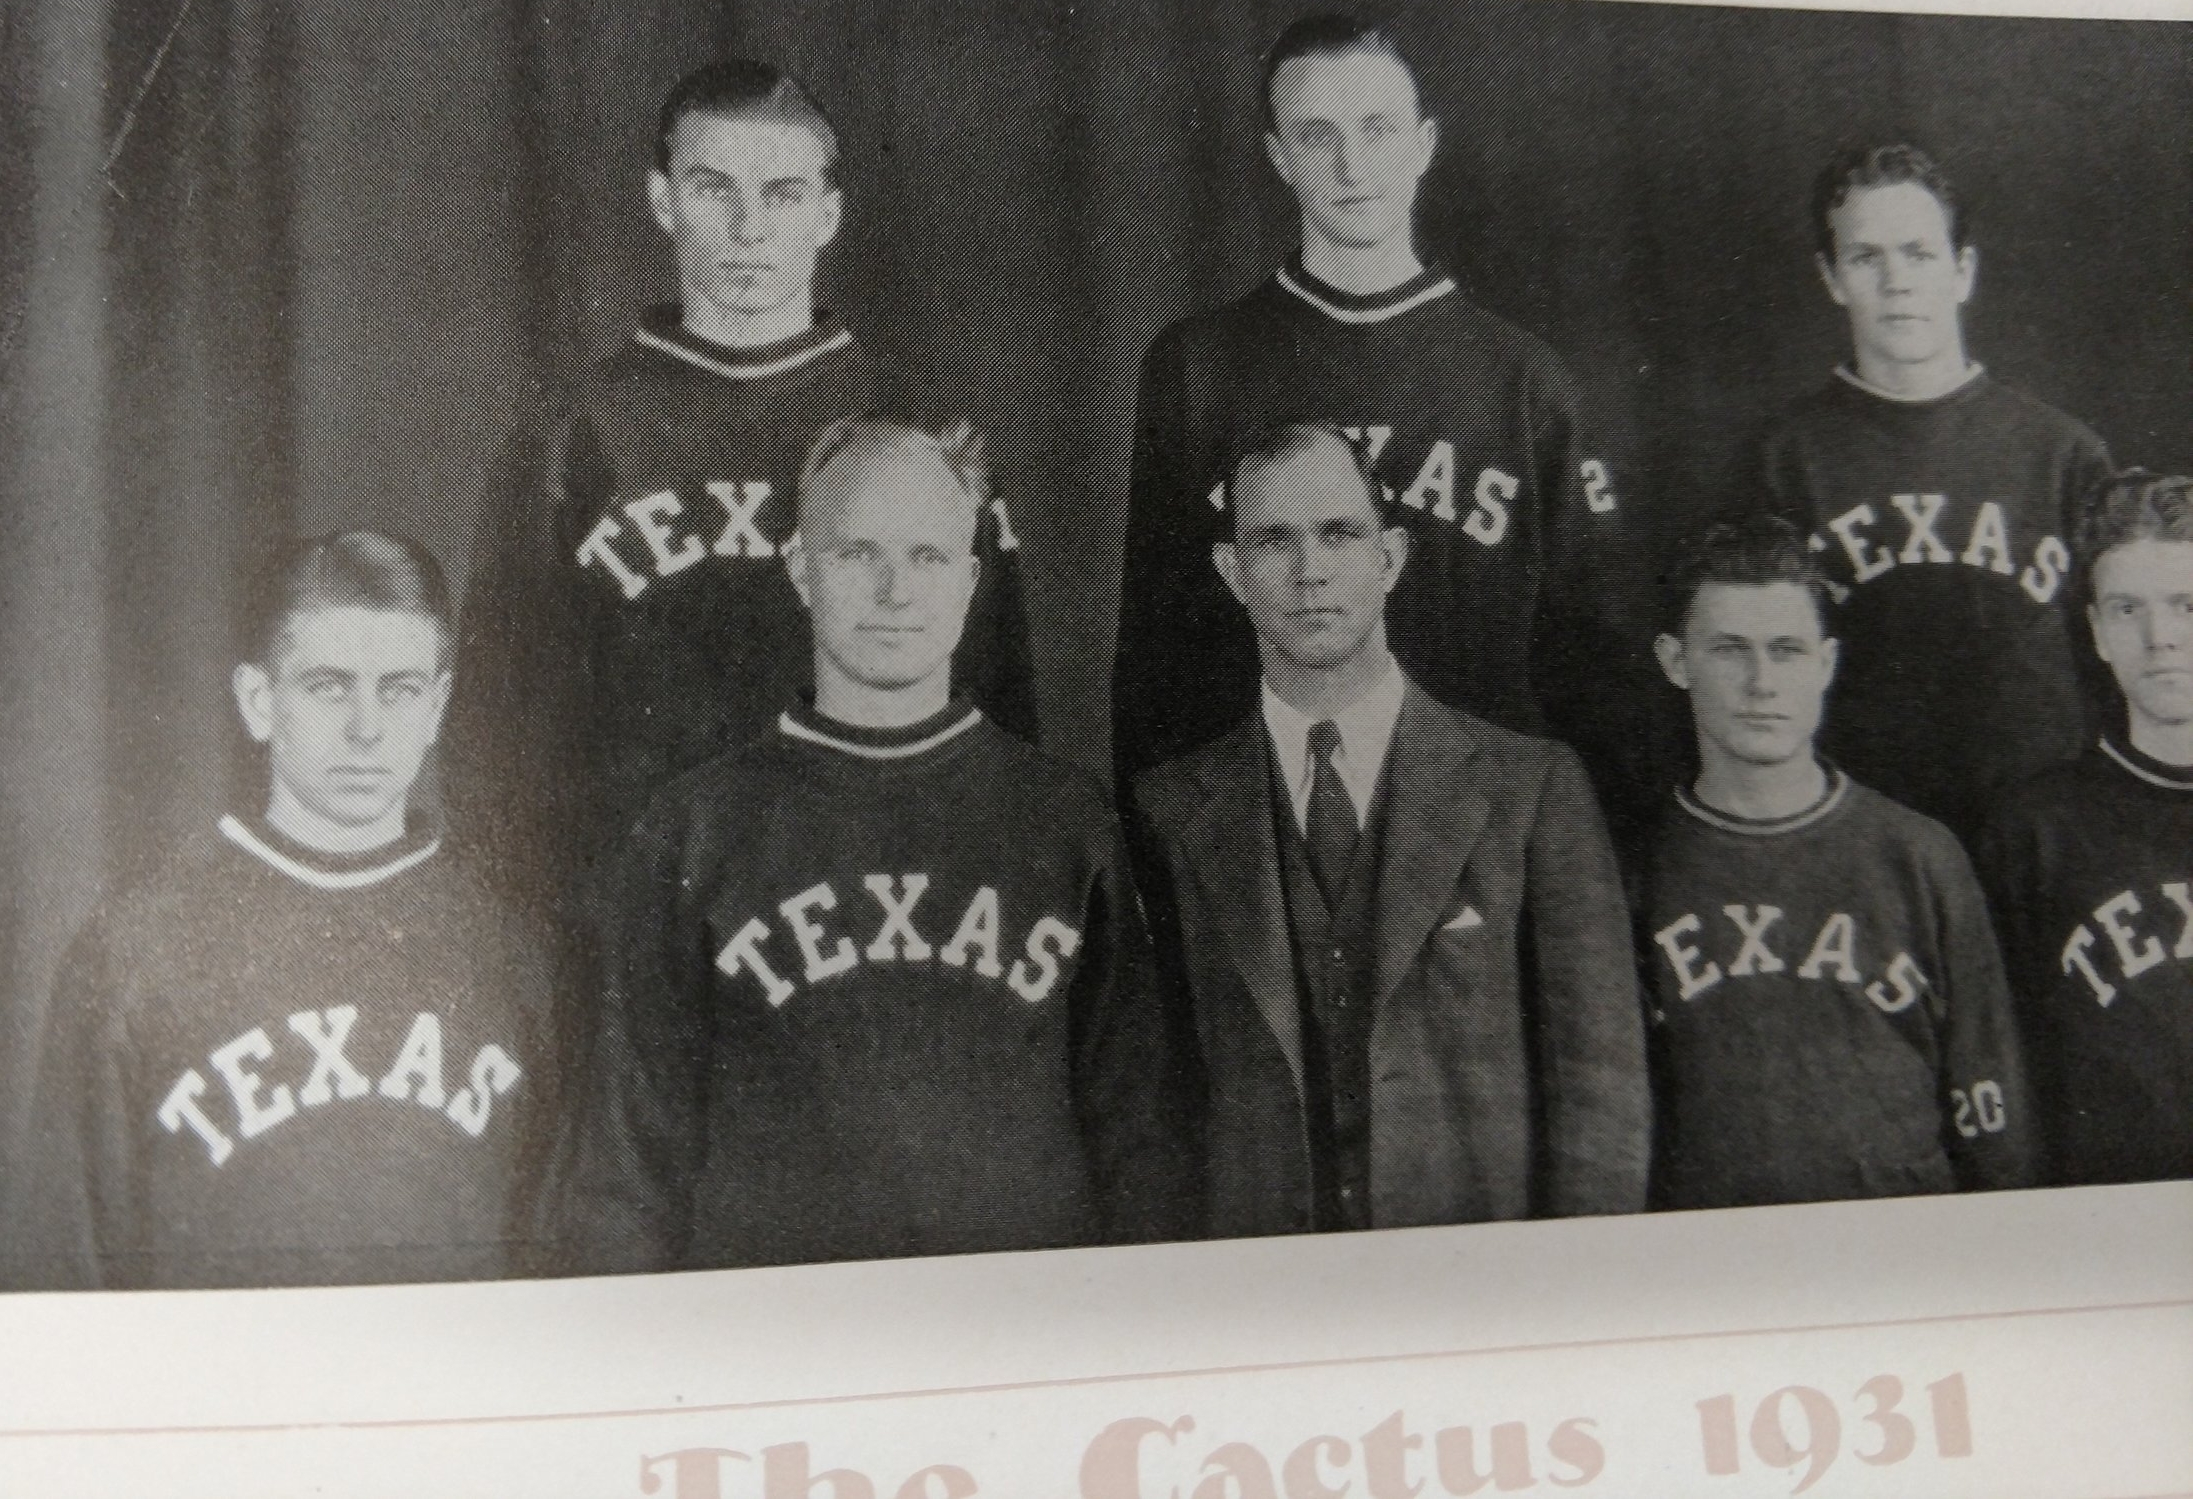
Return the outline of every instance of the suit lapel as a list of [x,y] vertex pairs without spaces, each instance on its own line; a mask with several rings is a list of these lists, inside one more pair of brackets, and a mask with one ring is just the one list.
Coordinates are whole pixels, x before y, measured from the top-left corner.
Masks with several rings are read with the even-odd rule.
[[1223,914],[1226,946],[1238,973],[1287,1060],[1299,1094],[1303,1084],[1300,1008],[1274,829],[1261,715],[1253,714],[1216,746],[1204,778],[1207,800],[1189,835],[1193,864],[1213,888],[1215,907]]
[[1413,965],[1435,925],[1447,914],[1444,907],[1484,828],[1490,808],[1467,771],[1478,747],[1467,725],[1442,712],[1410,682],[1387,759],[1388,797],[1377,898],[1375,974],[1376,1001],[1382,1004]]

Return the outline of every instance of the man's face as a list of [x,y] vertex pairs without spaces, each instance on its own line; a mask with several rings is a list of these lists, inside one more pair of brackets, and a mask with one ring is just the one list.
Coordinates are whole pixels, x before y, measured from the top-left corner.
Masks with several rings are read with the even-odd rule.
[[1407,70],[1393,58],[1371,50],[1300,56],[1283,64],[1272,80],[1273,127],[1265,139],[1272,166],[1293,191],[1305,217],[1316,232],[1334,244],[1356,248],[1378,248],[1410,234],[1416,189],[1432,158],[1436,132],[1432,122],[1421,117],[1415,86]]
[[1860,355],[1891,363],[1923,363],[1961,345],[1961,307],[1972,294],[1976,269],[1975,251],[1952,248],[1946,211],[1932,192],[1917,183],[1905,182],[1855,189],[1828,215],[1837,251],[1833,260],[1818,263],[1830,295],[1849,315],[1854,345]]
[[916,451],[904,454],[848,455],[827,465],[814,480],[818,489],[842,486],[808,510],[806,526],[786,556],[795,587],[810,613],[821,670],[834,670],[858,686],[885,691],[913,687],[947,670],[962,632],[980,568],[972,553],[974,522],[970,501],[949,467],[933,454]]
[[2094,568],[2095,602],[2088,608],[2096,648],[2113,672],[2134,717],[2159,728],[2180,728],[2193,723],[2193,542],[2141,539],[2110,548]]
[[728,117],[704,113],[683,115],[673,130],[669,170],[650,173],[650,202],[657,221],[673,242],[687,304],[704,303],[722,317],[737,318],[772,312],[810,291],[819,252],[838,232],[840,193],[826,182],[824,143],[806,127],[761,117]]
[[1235,541],[1214,547],[1214,561],[1236,598],[1246,607],[1263,647],[1299,669],[1316,670],[1340,665],[1359,655],[1381,622],[1386,595],[1398,580],[1406,555],[1406,534],[1398,529],[1382,530],[1354,460],[1337,437],[1270,462],[1249,467],[1235,487]]
[[1688,693],[1702,753],[1714,747],[1737,761],[1760,766],[1779,765],[1810,754],[1836,661],[1837,643],[1824,637],[1812,594],[1799,583],[1777,582],[1760,585],[1708,583],[1698,588],[1680,639],[1663,633],[1656,642],[1657,655],[1668,679]]
[[407,796],[435,739],[449,694],[450,678],[441,666],[442,636],[435,620],[417,613],[343,605],[312,609],[291,616],[271,667],[248,663],[237,668],[233,682],[241,714],[252,737],[268,747],[272,784],[269,807],[278,826],[301,841],[329,848],[346,847],[352,834],[392,816],[400,819]]

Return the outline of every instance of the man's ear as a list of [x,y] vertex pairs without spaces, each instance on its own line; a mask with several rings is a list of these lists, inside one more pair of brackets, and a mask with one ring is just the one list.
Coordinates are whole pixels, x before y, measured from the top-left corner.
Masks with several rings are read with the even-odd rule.
[[1436,154],[1438,139],[1438,127],[1436,119],[1426,116],[1419,123],[1422,169],[1428,171]]
[[659,227],[667,234],[672,232],[675,220],[673,192],[669,179],[660,169],[649,171],[648,182],[648,196],[652,214]]
[[832,243],[837,235],[841,224],[843,203],[841,191],[835,187],[824,187],[821,196],[821,227],[817,242],[818,249]]
[[1823,686],[1831,685],[1839,665],[1839,640],[1834,637],[1826,637],[1822,644],[1822,652],[1826,668],[1826,681]]
[[1663,632],[1656,636],[1654,643],[1654,654],[1666,679],[1677,688],[1687,692],[1690,686],[1686,659],[1681,641],[1671,633]]
[[1234,597],[1245,606],[1247,602],[1240,569],[1237,547],[1232,542],[1217,542],[1212,547],[1212,561]]
[[1831,299],[1839,306],[1847,306],[1847,298],[1836,280],[1833,262],[1826,256],[1816,252],[1814,256],[1814,263],[1823,285]]
[[1956,253],[1956,264],[1960,279],[1958,301],[1960,305],[1970,300],[1975,290],[1978,265],[1978,247],[1968,244]]
[[1384,590],[1389,594],[1398,582],[1408,558],[1410,543],[1409,533],[1403,527],[1387,527],[1380,530],[1380,541]]
[[784,562],[792,585],[804,608],[812,608],[804,545],[799,532],[795,530],[779,547],[779,553]]
[[1294,187],[1294,176],[1286,159],[1283,143],[1275,131],[1266,130],[1264,140],[1267,158],[1275,172],[1288,187]]
[[2090,602],[2086,607],[2085,611],[2096,656],[2107,662],[2109,660],[2101,628],[2098,606]]
[[269,742],[273,729],[272,682],[264,668],[254,663],[238,664],[232,674],[232,687],[240,715],[251,738],[261,744]]

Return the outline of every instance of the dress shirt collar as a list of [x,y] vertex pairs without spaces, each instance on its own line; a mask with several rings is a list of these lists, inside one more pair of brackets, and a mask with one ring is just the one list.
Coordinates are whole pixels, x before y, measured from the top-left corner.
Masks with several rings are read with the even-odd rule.
[[[1403,699],[1404,678],[1390,655],[1383,673],[1357,702],[1332,716],[1341,739],[1333,760],[1362,827],[1394,734]],[[1308,750],[1308,736],[1316,720],[1283,701],[1266,681],[1262,687],[1262,713],[1287,786],[1298,827],[1305,827],[1314,767]]]

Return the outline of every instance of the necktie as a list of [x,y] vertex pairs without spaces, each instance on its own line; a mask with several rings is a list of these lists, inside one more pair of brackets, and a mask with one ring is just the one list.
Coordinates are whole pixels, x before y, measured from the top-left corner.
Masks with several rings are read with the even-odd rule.
[[1332,758],[1341,741],[1336,723],[1325,719],[1313,725],[1307,741],[1313,767],[1306,822],[1306,838],[1312,871],[1329,908],[1337,912],[1353,859],[1358,833],[1355,809]]

